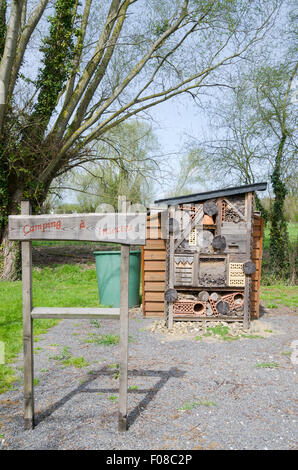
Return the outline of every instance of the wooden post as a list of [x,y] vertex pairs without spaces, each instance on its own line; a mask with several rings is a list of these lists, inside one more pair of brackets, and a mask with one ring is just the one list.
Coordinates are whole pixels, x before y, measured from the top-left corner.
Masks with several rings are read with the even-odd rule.
[[[174,288],[174,277],[175,273],[174,272],[175,268],[174,263],[174,235],[173,230],[170,230],[169,237],[169,250],[170,248],[169,257],[169,281],[168,286],[171,290],[172,289]],[[168,328],[171,329],[173,328],[173,302],[169,302],[168,315]],[[173,219],[175,214],[175,210],[174,206],[170,206],[169,211],[169,217]],[[174,224],[173,227],[174,229]]]
[[120,284],[120,363],[120,372],[119,377],[120,381],[119,400],[119,413],[118,430],[122,432],[127,430],[127,398],[128,376],[128,333],[129,327],[128,304],[129,265],[129,258],[130,246],[121,245],[121,250]]
[[[128,343],[129,321],[128,303],[129,281],[129,271],[130,245],[121,245],[120,286],[120,353],[119,368],[120,366],[119,375],[119,406],[118,429],[121,433],[127,430],[127,399],[128,377]],[[127,202],[119,197],[119,203],[122,203],[122,212],[127,212]]]
[[[245,212],[247,232],[246,239],[246,253],[249,259],[251,259],[252,241],[252,210],[253,200],[252,193],[247,193],[245,196]],[[244,320],[243,325],[245,329],[249,329],[250,319],[250,309],[251,281],[251,277],[247,275],[245,277],[244,302]]]
[[[23,337],[24,359],[24,426],[25,430],[33,429],[34,425],[34,379],[33,346],[33,322],[31,317],[32,303],[32,241],[21,241],[22,255],[22,280],[23,302]],[[22,215],[31,215],[31,206],[29,201],[22,201],[21,206],[21,211]]]

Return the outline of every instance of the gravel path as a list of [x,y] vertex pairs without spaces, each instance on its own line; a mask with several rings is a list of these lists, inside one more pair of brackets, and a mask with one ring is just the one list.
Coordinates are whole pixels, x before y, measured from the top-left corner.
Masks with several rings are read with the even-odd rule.
[[[297,316],[268,314],[260,319],[274,332],[266,339],[244,339],[233,341],[197,341],[193,338],[180,339],[147,330],[153,320],[145,320],[138,316],[130,320],[130,341],[129,384],[132,388],[128,397],[129,421],[128,433],[117,433],[118,404],[118,384],[116,364],[118,360],[118,345],[109,346],[86,341],[93,341],[98,334],[118,334],[118,322],[102,321],[99,329],[93,321],[63,321],[35,343],[35,373],[39,383],[35,388],[35,401],[38,426],[32,431],[23,431],[23,410],[22,381],[15,390],[0,396],[0,433],[2,437],[1,449],[201,449],[294,449],[297,441],[297,417],[295,413],[297,369],[293,364],[289,355],[291,341],[298,339]],[[82,357],[90,364],[80,369],[63,365],[61,360],[52,358],[61,355],[64,346],[69,347],[72,357]],[[256,363],[278,363],[278,368],[257,368]],[[16,366],[22,366],[21,356]]]

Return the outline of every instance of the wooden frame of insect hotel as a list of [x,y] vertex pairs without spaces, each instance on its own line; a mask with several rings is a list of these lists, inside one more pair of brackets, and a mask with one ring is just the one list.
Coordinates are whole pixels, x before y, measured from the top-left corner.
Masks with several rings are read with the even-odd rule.
[[254,191],[264,191],[267,187],[267,182],[248,185],[165,199],[155,201],[158,206],[151,208],[147,220],[146,244],[142,249],[143,309],[143,317],[165,317],[168,327],[172,327],[173,321],[196,321],[219,320],[244,322],[244,326],[248,327],[251,318],[259,318],[259,295],[261,271],[263,228],[263,220],[259,212],[254,210]]

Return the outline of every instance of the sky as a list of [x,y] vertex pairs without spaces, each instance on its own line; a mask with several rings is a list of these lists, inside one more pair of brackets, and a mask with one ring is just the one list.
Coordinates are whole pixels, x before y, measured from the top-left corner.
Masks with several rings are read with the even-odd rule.
[[[150,115],[153,132],[157,136],[160,147],[160,152],[163,162],[162,169],[167,173],[167,177],[166,181],[161,178],[154,184],[154,199],[156,200],[167,196],[169,191],[173,188],[173,178],[179,177],[179,158],[186,150],[186,144],[190,137],[189,136],[200,139],[210,131],[210,127],[207,121],[207,117],[202,109],[197,106],[190,98],[181,95],[178,99],[171,99],[150,109]],[[63,202],[72,203],[76,203],[76,193],[73,191],[65,191],[64,195]],[[206,184],[198,183],[198,186],[193,186],[194,192],[204,191],[212,188],[212,183],[211,185],[206,182]]]
[[[161,154],[166,155],[165,160],[166,170],[170,170],[173,176],[178,178],[179,174],[179,166],[178,161],[180,156],[186,152],[186,145],[191,136],[199,140],[209,132],[210,128],[207,122],[205,112],[195,104],[189,97],[180,95],[179,99],[170,100],[151,109],[150,114],[153,120],[152,126],[161,147]],[[161,180],[159,184],[155,184],[155,192],[156,200],[167,196],[168,191],[172,189],[174,180],[170,179],[167,183]],[[205,185],[199,184],[193,190],[199,192],[208,189],[208,181]]]

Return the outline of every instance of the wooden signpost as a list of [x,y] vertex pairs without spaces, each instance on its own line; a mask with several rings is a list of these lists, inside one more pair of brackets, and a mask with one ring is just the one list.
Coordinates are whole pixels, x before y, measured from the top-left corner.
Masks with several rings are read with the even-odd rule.
[[[126,212],[105,214],[76,214],[64,215],[56,214],[36,216],[31,216],[31,207],[29,201],[23,201],[21,205],[21,216],[9,216],[9,239],[21,241],[22,249],[23,316],[24,373],[24,423],[25,429],[32,429],[34,425],[34,391],[33,338],[33,320],[37,318],[82,319],[90,318],[111,319],[120,319],[120,378],[118,430],[124,432],[127,428],[127,395],[128,373],[128,295],[129,273],[129,255],[130,245],[145,245],[146,227],[146,213],[135,214]],[[121,244],[120,291],[120,308],[77,308],[33,307],[32,292],[32,240],[50,240],[60,240],[101,241]]]

